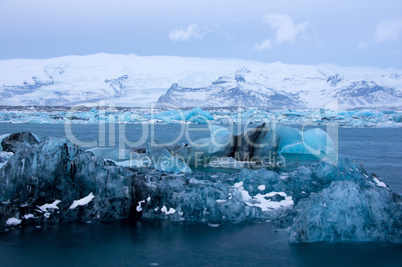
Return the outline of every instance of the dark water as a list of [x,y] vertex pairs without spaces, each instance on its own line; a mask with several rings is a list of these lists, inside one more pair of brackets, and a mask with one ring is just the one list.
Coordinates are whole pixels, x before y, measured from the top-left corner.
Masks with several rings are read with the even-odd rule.
[[[55,225],[47,229],[27,228],[21,231],[16,230],[0,235],[0,266],[148,266],[152,265],[171,266],[205,265],[210,266],[255,266],[264,265],[271,266],[402,266],[402,245],[351,243],[333,244],[327,243],[291,245],[287,242],[288,232],[276,229],[268,222],[253,222],[237,224],[225,223],[216,228],[203,224],[188,224],[161,222],[140,221],[140,222],[122,222],[87,224],[80,223]],[[402,193],[402,129],[367,129],[339,128],[339,153],[363,163],[367,168],[383,178],[395,191]],[[65,136],[64,125],[0,124],[0,134],[29,130],[34,132],[42,139],[51,136]],[[156,125],[155,130],[155,139],[161,142],[173,141],[180,133],[180,125]],[[92,141],[98,138],[98,127],[94,124],[73,126],[73,134],[83,141]],[[125,136],[132,141],[140,140],[142,125],[126,125]],[[189,135],[194,139],[208,136],[208,132],[193,132]],[[110,145],[108,141],[110,135],[106,132],[106,145]],[[187,138],[183,135],[179,142],[185,142]],[[118,141],[113,145],[118,147]],[[116,128],[116,134],[120,131]]]
[[313,244],[291,245],[287,242],[287,232],[275,230],[273,226],[267,223],[224,224],[216,228],[212,228],[205,224],[181,224],[177,223],[141,221],[136,223],[120,222],[93,224],[63,224],[54,226],[49,230],[30,228],[23,231],[13,231],[5,235],[0,236],[0,258],[1,266],[149,266],[158,264],[160,266],[340,266],[400,266],[402,258],[402,245],[349,243],[343,244],[331,244],[325,243]]

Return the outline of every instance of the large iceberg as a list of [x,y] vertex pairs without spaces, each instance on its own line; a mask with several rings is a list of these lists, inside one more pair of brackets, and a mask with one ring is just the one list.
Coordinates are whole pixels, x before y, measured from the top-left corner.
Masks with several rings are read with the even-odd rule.
[[[134,173],[128,169],[119,167],[109,161],[105,161],[100,157],[96,157],[92,153],[83,151],[64,138],[51,138],[33,146],[24,142],[2,168],[0,174],[0,211],[1,215],[0,230],[4,229],[2,224],[4,219],[12,217],[18,217],[23,218],[24,214],[36,214],[39,219],[46,222],[65,220],[73,220],[81,218],[82,220],[101,219],[111,219],[126,218],[130,216],[130,204],[135,191],[130,178]],[[89,194],[91,191],[97,197],[87,206],[77,211],[67,211],[75,199],[79,199]],[[36,207],[49,203],[53,203],[55,199],[60,200],[59,213],[54,212],[51,217],[49,212],[44,212]]]
[[[87,221],[132,218],[138,218],[178,221],[219,223],[225,221],[270,220],[275,226],[290,229],[289,242],[346,241],[373,241],[402,242],[402,213],[401,196],[392,192],[385,182],[365,169],[362,165],[341,157],[335,165],[322,159],[311,165],[303,165],[291,171],[273,170],[264,168],[254,169],[243,168],[238,172],[219,172],[193,171],[183,162],[177,164],[173,148],[151,145],[146,149],[152,163],[149,167],[121,167],[89,151],[84,151],[63,138],[50,138],[37,144],[23,142],[0,170],[0,230],[32,224],[43,224],[67,220],[80,220]],[[233,137],[226,129],[211,127],[211,138],[230,143]],[[235,149],[231,146],[223,146],[224,150],[215,150],[207,145],[204,154],[229,154]],[[251,131],[246,134],[253,134],[263,140],[267,134]],[[164,165],[158,165],[157,157],[165,157]],[[289,140],[293,142],[294,131],[289,131]],[[7,224],[8,220],[21,222],[17,224]]]

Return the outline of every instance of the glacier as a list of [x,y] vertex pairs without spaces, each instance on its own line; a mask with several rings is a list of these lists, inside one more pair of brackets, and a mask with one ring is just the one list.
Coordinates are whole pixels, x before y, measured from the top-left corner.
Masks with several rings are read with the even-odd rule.
[[[166,220],[173,221],[217,223],[227,221],[234,222],[254,220],[270,220],[276,227],[289,229],[289,242],[295,243],[328,241],[333,242],[355,241],[364,242],[402,242],[402,199],[379,177],[367,170],[364,166],[346,158],[339,157],[335,165],[321,158],[315,163],[302,165],[292,170],[272,169],[255,166],[251,168],[241,167],[237,172],[209,172],[190,169],[188,165],[176,165],[171,162],[174,158],[172,149],[162,146],[148,146],[146,153],[154,164],[124,167],[91,152],[82,150],[67,139],[53,137],[30,145],[26,140],[19,140],[14,153],[7,156],[7,162],[0,168],[0,231],[32,225],[44,225],[65,221],[80,220],[85,222],[123,219]],[[277,128],[267,125],[244,132],[256,140],[270,140],[264,137]],[[211,128],[211,136],[225,140],[234,140],[234,135],[217,125]],[[152,157],[166,156],[168,163],[167,168],[158,167]],[[297,131],[290,131],[286,141],[292,144],[300,138]],[[309,143],[316,149],[321,148],[321,143]],[[312,131],[311,135],[323,136],[320,131]],[[272,145],[271,149],[280,148]]]
[[[174,104],[180,108],[201,106],[206,107],[228,107],[241,101],[246,106],[253,106],[289,108],[316,108],[323,103],[329,103],[337,98],[344,108],[357,107],[401,107],[401,97],[402,79],[401,70],[360,67],[341,67],[328,64],[316,65],[290,65],[279,62],[271,63],[256,62],[234,59],[211,59],[159,56],[117,55],[101,53],[87,56],[69,56],[39,60],[23,59],[0,60],[0,105],[25,106],[67,106],[107,99],[119,106],[147,106],[159,100],[160,104]],[[41,118],[35,118],[39,123]]]

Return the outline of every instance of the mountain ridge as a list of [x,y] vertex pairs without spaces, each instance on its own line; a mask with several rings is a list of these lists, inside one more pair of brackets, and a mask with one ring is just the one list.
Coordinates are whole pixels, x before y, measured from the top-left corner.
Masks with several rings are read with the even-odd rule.
[[[246,106],[261,106],[269,108],[316,108],[337,98],[343,107],[357,107],[389,105],[402,106],[402,70],[367,67],[341,67],[331,64],[307,65],[292,65],[279,62],[267,63],[246,60],[226,59],[191,58],[168,56],[157,56],[117,55],[100,53],[86,56],[68,56],[46,59],[14,59],[0,60],[0,105],[60,105],[69,106],[84,102],[92,102],[104,99],[114,103],[118,106],[146,106],[157,101],[158,104],[173,104],[179,107],[198,106],[232,106],[240,101]],[[208,97],[208,102],[205,97],[206,93]]]

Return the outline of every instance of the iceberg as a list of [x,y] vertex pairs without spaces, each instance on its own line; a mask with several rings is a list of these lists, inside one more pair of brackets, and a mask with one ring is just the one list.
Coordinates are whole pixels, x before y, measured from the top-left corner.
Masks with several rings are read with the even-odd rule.
[[324,155],[331,155],[335,154],[334,144],[332,140],[325,131],[319,128],[310,129],[306,131],[301,132],[294,128],[287,126],[281,126],[278,131],[277,135],[279,140],[278,151],[279,154],[310,154],[318,157],[322,157]]
[[158,119],[164,121],[162,122],[170,123],[174,121],[183,121],[201,124],[207,124],[207,121],[214,120],[214,119],[208,111],[204,111],[200,108],[198,107],[187,111],[175,110],[164,111],[154,115],[153,118]]
[[[0,232],[11,227],[5,218],[20,218],[22,225],[32,224],[55,223],[60,221],[79,220],[88,221],[132,218],[137,219],[142,218],[174,221],[205,222],[213,225],[225,221],[270,220],[275,226],[290,229],[289,241],[293,243],[303,242],[374,241],[402,243],[402,197],[394,193],[383,180],[367,170],[362,165],[345,158],[339,158],[336,164],[330,164],[322,158],[319,162],[309,165],[303,165],[291,171],[264,168],[254,169],[241,168],[239,172],[211,172],[196,170],[192,172],[188,164],[177,155],[183,148],[166,147],[151,141],[145,153],[152,163],[150,167],[128,168],[120,166],[88,151],[84,151],[64,138],[50,138],[34,145],[23,141],[0,171]],[[205,148],[188,148],[186,155],[192,155],[197,151],[206,156],[229,155],[233,150],[233,137],[225,127],[211,126],[211,138],[206,138],[207,144]],[[294,138],[300,138],[297,131],[288,130],[284,133],[277,132],[278,148],[283,143],[294,144]],[[316,133],[319,138],[325,134],[314,130],[306,140],[314,149],[318,149],[325,138],[310,140]],[[274,128],[270,127],[265,135],[256,130],[245,133],[265,141],[265,136],[270,135]],[[221,147],[210,146],[214,142],[229,143]],[[57,211],[50,216],[51,209]],[[238,162],[232,159],[231,164]]]
[[335,125],[353,127],[381,127],[394,128],[401,127],[402,119],[402,113],[393,111],[365,110],[347,110],[341,111],[330,109],[324,109],[297,111],[277,110],[267,110],[251,108],[238,110],[234,110],[222,108],[218,109],[204,110],[198,107],[190,110],[171,110],[155,113],[146,112],[142,108],[133,108],[129,110],[121,110],[113,108],[106,108],[102,107],[98,109],[73,111],[67,109],[63,110],[57,109],[33,109],[22,110],[18,109],[12,110],[12,109],[0,111],[0,122],[16,123],[57,124],[69,123],[74,124],[95,124],[100,122],[111,123],[123,123],[127,124],[138,123],[189,123],[206,124],[213,121],[216,124],[227,124],[231,123],[247,125],[248,124],[260,124],[269,121],[273,121],[287,125]]
[[361,241],[401,242],[401,204],[395,203],[392,195],[386,189],[380,188],[369,183],[365,183],[364,189],[353,181],[346,180],[332,182],[329,187],[320,192],[300,201],[295,208],[301,210],[290,230],[290,242],[299,243],[297,242],[342,241]]
[[[113,219],[126,218],[137,215],[130,213],[132,200],[136,198],[132,193],[135,187],[132,183],[133,171],[127,168],[123,168],[83,150],[74,145],[65,138],[50,138],[32,147],[24,141],[15,153],[2,168],[0,174],[0,202],[5,202],[0,210],[0,232],[4,229],[4,218],[15,217],[20,205],[24,205],[26,214],[43,214],[37,219],[29,219],[38,224],[44,215],[49,222],[57,222],[61,220],[72,220]],[[84,195],[88,195],[91,191],[95,197],[92,201],[92,205],[86,205],[80,212],[68,209],[75,200]],[[58,208],[59,212],[50,217],[48,210]]]

